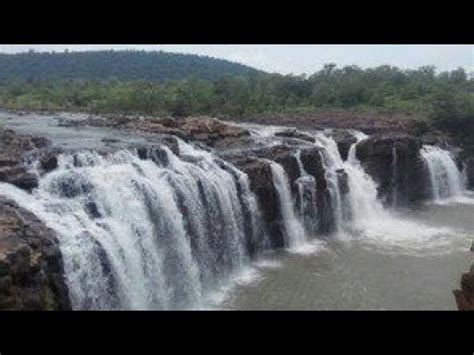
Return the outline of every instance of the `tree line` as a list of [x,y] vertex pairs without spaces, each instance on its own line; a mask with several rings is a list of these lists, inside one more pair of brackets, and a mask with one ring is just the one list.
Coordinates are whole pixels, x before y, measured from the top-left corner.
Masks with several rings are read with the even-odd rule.
[[143,80],[34,80],[30,81],[10,80],[0,85],[0,107],[24,110],[74,110],[100,113],[105,112],[138,113],[153,115],[203,115],[226,116],[238,120],[241,116],[270,113],[312,113],[335,108],[387,113],[404,113],[419,119],[422,127],[431,126],[452,132],[474,145],[474,81],[462,68],[439,73],[431,66],[405,70],[387,65],[365,69],[355,66],[338,67],[333,64],[327,64],[319,71],[309,76],[268,74],[246,75],[226,75],[210,80],[196,77],[158,82]]

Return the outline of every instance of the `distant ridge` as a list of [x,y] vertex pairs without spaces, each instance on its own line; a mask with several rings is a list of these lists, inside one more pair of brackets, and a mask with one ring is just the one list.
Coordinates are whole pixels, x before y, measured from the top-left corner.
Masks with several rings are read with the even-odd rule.
[[189,54],[182,54],[165,52],[131,51],[114,51],[63,52],[51,53],[30,51],[25,53],[9,54],[0,54],[0,82],[21,81],[80,80],[91,80],[106,81],[115,79],[123,81],[141,81],[160,82],[172,80],[179,80],[191,77],[206,80],[213,80],[228,76],[245,76],[263,74],[264,72],[251,67],[221,59]]

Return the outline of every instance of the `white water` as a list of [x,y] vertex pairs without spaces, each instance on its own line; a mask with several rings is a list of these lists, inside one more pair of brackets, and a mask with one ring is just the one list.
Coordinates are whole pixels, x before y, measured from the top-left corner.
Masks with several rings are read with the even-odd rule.
[[284,226],[286,239],[289,248],[295,250],[306,242],[306,237],[304,229],[300,222],[296,216],[293,207],[294,206],[292,198],[291,191],[287,175],[282,166],[272,161],[269,161],[273,177],[273,182],[279,198],[282,221]]
[[[324,160],[330,191],[333,197],[337,227],[336,231],[338,237],[345,240],[355,238],[362,241],[370,246],[383,247],[384,251],[396,250],[409,252],[426,248],[428,241],[432,247],[441,247],[447,243],[451,231],[443,228],[435,228],[399,217],[394,213],[385,209],[382,203],[377,197],[377,185],[374,181],[364,170],[356,156],[356,148],[358,143],[368,137],[362,132],[352,132],[358,141],[350,147],[347,162],[341,159],[337,146],[333,139],[322,134],[317,134],[317,144],[325,148]],[[348,174],[349,193],[342,198],[339,188],[336,172],[341,168]]]
[[316,185],[316,179],[305,170],[301,160],[301,150],[298,150],[295,155],[296,160],[298,164],[300,176],[295,182],[298,190],[298,216],[305,229],[305,233],[314,236],[318,230],[318,218],[317,214],[318,210],[317,206]]
[[429,170],[432,195],[432,199],[436,202],[440,202],[444,200],[462,197],[465,187],[461,172],[459,171],[453,158],[449,152],[435,146],[425,145],[421,150],[421,154],[425,161]]
[[149,159],[141,160],[134,152],[123,150],[106,157],[88,151],[59,157],[59,167],[41,179],[39,188],[31,195],[7,184],[0,184],[0,192],[33,212],[58,234],[65,267],[65,273],[72,303],[74,309],[151,309],[202,308],[209,292],[224,285],[243,268],[248,259],[248,243],[255,243],[259,249],[258,236],[262,239],[262,249],[265,242],[257,227],[259,215],[254,197],[249,188],[246,175],[228,164],[215,159],[210,153],[199,151],[180,141],[180,150],[189,162],[181,160],[165,147],[158,151],[149,151]]

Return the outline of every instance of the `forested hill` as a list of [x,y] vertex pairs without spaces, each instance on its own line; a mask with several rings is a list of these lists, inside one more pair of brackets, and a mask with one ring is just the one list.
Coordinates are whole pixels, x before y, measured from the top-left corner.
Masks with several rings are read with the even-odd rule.
[[14,54],[0,54],[0,82],[23,81],[50,81],[67,79],[105,81],[114,79],[122,81],[137,81],[160,82],[185,79],[190,77],[206,80],[213,80],[228,76],[247,76],[264,72],[244,65],[220,59],[203,56],[162,52],[128,51],[91,51],[87,52],[73,52],[47,53],[33,52]]

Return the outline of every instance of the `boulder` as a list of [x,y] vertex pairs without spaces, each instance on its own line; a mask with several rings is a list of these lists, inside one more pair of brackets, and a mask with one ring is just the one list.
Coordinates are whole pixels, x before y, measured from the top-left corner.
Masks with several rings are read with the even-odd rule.
[[31,213],[25,210],[12,201],[0,196],[0,310],[66,310],[71,309],[67,286],[65,282],[63,263],[56,236],[52,230],[48,228]]

